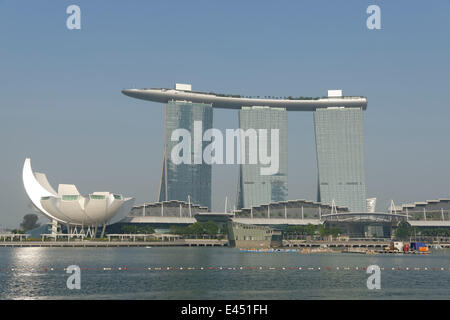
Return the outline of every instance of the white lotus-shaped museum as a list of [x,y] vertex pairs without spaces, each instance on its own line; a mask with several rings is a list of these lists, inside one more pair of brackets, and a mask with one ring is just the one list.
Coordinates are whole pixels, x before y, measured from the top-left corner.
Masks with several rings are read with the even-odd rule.
[[65,184],[59,184],[57,193],[49,183],[45,174],[32,171],[31,161],[28,157],[25,161],[23,169],[23,181],[26,193],[35,207],[47,217],[60,223],[71,226],[98,226],[111,224],[119,221],[128,215],[134,204],[134,198],[125,198],[121,195],[107,192],[95,192],[86,197],[80,195],[75,185]]

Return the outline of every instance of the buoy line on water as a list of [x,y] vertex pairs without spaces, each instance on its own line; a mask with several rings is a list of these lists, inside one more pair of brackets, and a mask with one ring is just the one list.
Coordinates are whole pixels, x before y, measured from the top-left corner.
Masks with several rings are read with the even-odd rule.
[[[91,268],[87,267],[80,267],[80,271],[88,271],[93,272],[108,271],[112,272],[117,271],[121,272],[126,271],[211,271],[259,271],[263,270],[278,271],[361,271],[367,271],[367,266],[284,266],[194,266],[164,266],[142,267],[111,266],[109,267],[95,267]],[[30,268],[26,267],[6,267],[0,268],[0,273],[16,272],[19,273],[27,272],[28,273],[32,272],[37,273],[42,272],[49,273],[57,271],[67,271],[67,268],[49,267],[34,267]],[[393,271],[450,271],[450,267],[436,266],[437,267],[423,266],[390,266],[388,267],[380,267],[380,270]]]

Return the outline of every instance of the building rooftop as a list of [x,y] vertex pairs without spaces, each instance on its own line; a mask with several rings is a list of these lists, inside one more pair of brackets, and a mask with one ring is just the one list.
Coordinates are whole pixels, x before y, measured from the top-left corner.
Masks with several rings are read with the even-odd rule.
[[244,96],[236,94],[224,94],[211,92],[207,92],[161,88],[150,88],[146,89],[125,89],[121,92],[128,96],[139,99],[163,103],[170,101],[177,101],[197,103],[210,104],[215,108],[234,109],[239,109],[243,106],[264,106],[284,108],[289,111],[313,111],[319,108],[340,107],[361,108],[365,110],[367,107],[367,98],[360,96],[337,96],[335,95],[323,97],[307,97],[301,96],[297,97],[289,96],[284,97],[268,96]]
[[[319,207],[324,208],[330,209],[333,207],[329,204],[326,204],[319,202],[309,200],[301,199],[297,199],[295,200],[277,201],[266,204],[256,205],[251,208],[243,208],[238,210],[234,210],[236,213],[244,211],[248,211],[252,209],[256,209],[271,207],[280,206],[282,207],[286,205],[287,206],[291,205],[296,206],[304,204],[308,204]],[[336,209],[344,211],[349,209],[348,208],[344,206],[336,206]]]
[[414,208],[418,206],[425,206],[429,204],[437,204],[443,202],[450,202],[450,198],[439,198],[441,199],[433,200],[429,200],[411,203],[407,204],[402,204],[400,207],[399,205],[401,211],[407,208]]

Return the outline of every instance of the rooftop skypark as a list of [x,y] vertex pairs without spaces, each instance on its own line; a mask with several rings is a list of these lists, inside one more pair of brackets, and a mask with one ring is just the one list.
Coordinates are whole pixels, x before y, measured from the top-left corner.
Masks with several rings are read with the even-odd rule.
[[362,108],[364,111],[367,107],[367,99],[362,96],[342,96],[342,92],[338,95],[329,95],[325,97],[307,97],[301,96],[297,97],[291,96],[250,96],[235,94],[227,94],[211,92],[191,91],[191,85],[177,84],[175,89],[161,88],[131,89],[122,90],[122,93],[128,96],[139,99],[157,102],[166,103],[169,101],[185,101],[198,103],[211,104],[214,108],[239,109],[243,106],[266,106],[280,108],[285,108],[289,111],[314,111],[320,108],[338,107],[357,108]]

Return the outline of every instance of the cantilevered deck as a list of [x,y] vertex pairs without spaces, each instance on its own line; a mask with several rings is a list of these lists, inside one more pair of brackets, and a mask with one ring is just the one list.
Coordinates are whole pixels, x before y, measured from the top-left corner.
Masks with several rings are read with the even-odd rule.
[[351,96],[310,98],[306,97],[292,98],[265,98],[245,97],[238,95],[229,95],[191,91],[159,88],[153,88],[151,89],[128,89],[122,90],[122,93],[128,96],[139,99],[163,103],[170,101],[185,101],[197,103],[211,104],[213,108],[235,109],[239,109],[243,106],[263,106],[285,108],[289,111],[313,111],[319,108],[339,107],[358,108],[367,109],[367,97]]

